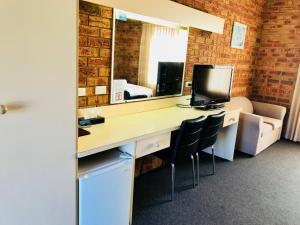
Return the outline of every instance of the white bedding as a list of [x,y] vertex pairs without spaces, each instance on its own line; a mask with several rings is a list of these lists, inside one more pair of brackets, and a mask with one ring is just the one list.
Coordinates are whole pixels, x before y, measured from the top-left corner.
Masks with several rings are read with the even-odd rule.
[[125,85],[125,89],[128,93],[129,91],[130,96],[145,95],[148,97],[152,97],[153,96],[153,92],[152,89],[145,87],[137,85],[127,83],[126,87]]

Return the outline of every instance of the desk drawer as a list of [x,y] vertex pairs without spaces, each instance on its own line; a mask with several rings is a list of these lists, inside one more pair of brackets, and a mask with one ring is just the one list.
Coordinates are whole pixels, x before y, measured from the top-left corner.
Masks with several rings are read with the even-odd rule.
[[239,117],[239,113],[241,112],[237,111],[229,111],[231,112],[226,112],[226,114],[224,120],[223,127],[225,127],[235,123],[238,123]]
[[165,134],[159,135],[149,138],[138,141],[137,140],[136,153],[136,158],[142,157],[163,149],[170,147],[171,135],[171,133],[167,133]]

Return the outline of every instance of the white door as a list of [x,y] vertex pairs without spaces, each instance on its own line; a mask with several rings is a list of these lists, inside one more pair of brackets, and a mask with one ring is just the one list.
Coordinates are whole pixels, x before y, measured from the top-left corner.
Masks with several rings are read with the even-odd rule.
[[73,0],[28,0],[24,1],[16,0],[0,0],[0,105],[8,105],[8,112],[0,117],[0,225],[75,225],[76,213],[76,179],[76,162],[75,158],[76,148],[76,17],[77,3]]

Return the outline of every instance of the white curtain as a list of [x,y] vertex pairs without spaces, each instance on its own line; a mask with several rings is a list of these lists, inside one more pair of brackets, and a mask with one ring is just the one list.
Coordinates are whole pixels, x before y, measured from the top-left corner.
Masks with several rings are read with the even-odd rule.
[[139,68],[139,85],[148,87],[155,90],[157,82],[158,62],[184,62],[186,57],[187,45],[188,34],[186,30],[179,29],[166,27],[152,24],[143,24],[143,29],[142,34],[140,51]]
[[151,48],[151,44],[155,34],[155,26],[154,26],[150,24],[143,24],[141,41],[140,48],[139,62],[138,79],[138,85],[153,88],[148,86],[148,74],[150,57]]
[[298,74],[292,103],[289,117],[288,124],[285,137],[290,140],[297,142],[300,142],[300,65],[299,67]]

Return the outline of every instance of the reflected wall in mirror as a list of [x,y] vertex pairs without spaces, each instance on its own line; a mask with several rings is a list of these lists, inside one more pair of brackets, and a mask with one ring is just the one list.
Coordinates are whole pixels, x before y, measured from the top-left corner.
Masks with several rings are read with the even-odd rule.
[[111,95],[111,103],[120,103],[132,100],[142,100],[166,96],[181,95],[182,93],[184,68],[186,57],[188,37],[188,30],[176,24],[127,12],[119,10],[115,10],[114,14],[114,33],[112,82]]

